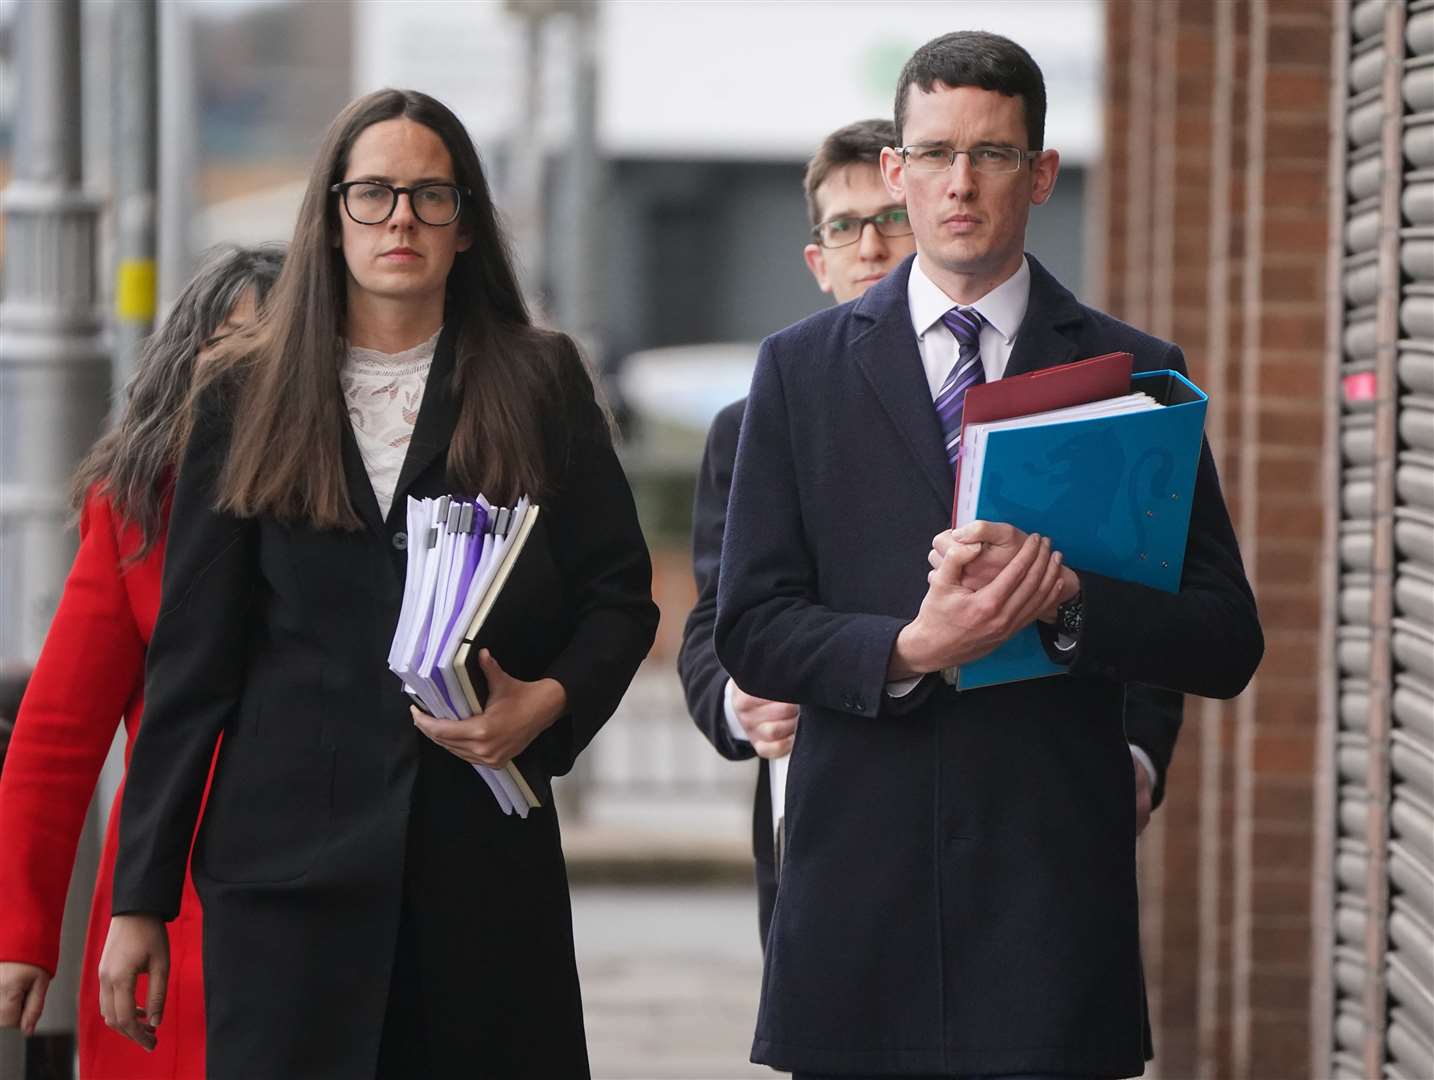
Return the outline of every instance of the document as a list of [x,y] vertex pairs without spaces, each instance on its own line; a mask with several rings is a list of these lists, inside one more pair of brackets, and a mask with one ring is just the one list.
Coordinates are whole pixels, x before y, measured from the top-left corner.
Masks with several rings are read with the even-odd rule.
[[782,757],[768,760],[773,837],[774,865],[776,873],[780,878],[785,842],[785,794],[790,754]]
[[[434,717],[459,721],[482,712],[488,692],[478,664],[479,642],[488,618],[537,519],[539,508],[524,496],[512,508],[497,507],[481,495],[468,500],[445,496],[435,499],[409,498],[407,509],[409,539],[405,590],[388,658],[389,669],[402,679],[407,692],[419,707]],[[504,813],[524,816],[542,804],[514,762],[500,769],[474,765]]]
[[990,435],[1000,432],[1144,411],[1159,408],[1160,404],[1147,394],[1135,393],[1112,399],[1003,420],[963,425],[961,452],[963,482],[957,491],[954,523],[956,527],[977,519],[975,508],[985,474],[985,459]]

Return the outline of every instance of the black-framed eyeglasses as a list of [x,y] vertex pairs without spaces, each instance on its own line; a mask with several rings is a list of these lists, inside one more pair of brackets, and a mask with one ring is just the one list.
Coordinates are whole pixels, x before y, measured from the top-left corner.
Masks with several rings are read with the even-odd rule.
[[347,181],[332,185],[329,191],[340,194],[346,213],[358,224],[373,225],[387,221],[397,207],[398,196],[407,193],[414,216],[429,226],[445,226],[456,220],[460,214],[463,197],[471,195],[470,189],[447,183],[427,183],[409,187],[396,186],[377,181]]
[[881,236],[890,238],[911,235],[912,231],[907,212],[904,208],[894,208],[869,216],[842,216],[820,223],[811,230],[817,243],[824,248],[838,248],[859,242],[867,224],[873,225]]
[[916,144],[897,148],[906,164],[913,170],[933,172],[944,171],[954,166],[957,155],[966,154],[974,171],[989,174],[1000,174],[1018,171],[1024,160],[1032,159],[1041,153],[1007,145],[983,144],[964,149],[958,149],[939,144]]

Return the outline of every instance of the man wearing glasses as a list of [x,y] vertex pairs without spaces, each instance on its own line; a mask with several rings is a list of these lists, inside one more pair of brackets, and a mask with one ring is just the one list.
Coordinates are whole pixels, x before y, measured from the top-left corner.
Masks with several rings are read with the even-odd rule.
[[[758,898],[759,934],[765,943],[775,897],[786,760],[792,747],[797,723],[797,705],[749,695],[732,682],[716,657],[712,638],[726,509],[745,398],[722,408],[711,425],[694,500],[694,570],[699,596],[685,626],[678,664],[690,715],[719,753],[729,760],[760,759],[753,819],[753,849]],[[858,297],[916,250],[904,205],[885,189],[879,166],[882,151],[896,142],[893,123],[873,118],[848,125],[828,135],[806,167],[803,186],[812,226],[812,241],[803,249],[806,262],[819,287],[841,304]]]
[[[1255,607],[1208,448],[1201,451],[1180,591],[1169,594],[1064,566],[1048,540],[985,521],[948,532],[963,393],[979,383],[1114,351],[1132,352],[1137,370],[1185,369],[1181,350],[1081,304],[1023,249],[1029,212],[1051,196],[1060,157],[1044,147],[1045,86],[1039,69],[1023,48],[997,35],[961,31],[920,47],[902,70],[896,97],[896,142],[881,155],[889,193],[905,202],[918,252],[853,303],[820,313],[763,341],[742,426],[727,517],[714,643],[727,671],[749,692],[802,705],[801,734],[790,767],[780,894],[770,929],[753,1059],[807,1077],[1123,1077],[1139,1075],[1150,1054],[1138,936],[1133,775],[1123,727],[1128,686],[1231,698],[1248,684],[1264,648]],[[938,673],[981,656],[1039,619],[1048,652],[1069,674],[958,693]]]

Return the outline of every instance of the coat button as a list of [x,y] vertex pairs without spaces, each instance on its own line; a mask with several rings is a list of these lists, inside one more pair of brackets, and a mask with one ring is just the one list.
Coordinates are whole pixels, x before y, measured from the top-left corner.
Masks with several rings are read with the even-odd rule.
[[406,549],[408,540],[406,532],[398,531],[392,537],[392,543],[395,549],[402,551]]

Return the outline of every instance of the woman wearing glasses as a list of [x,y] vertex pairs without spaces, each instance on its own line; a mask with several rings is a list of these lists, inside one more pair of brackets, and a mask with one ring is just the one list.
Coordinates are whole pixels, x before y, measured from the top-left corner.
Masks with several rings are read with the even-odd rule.
[[[61,924],[76,847],[100,770],[121,721],[132,745],[141,720],[145,653],[159,608],[173,472],[186,437],[188,400],[197,364],[204,364],[222,339],[249,322],[279,273],[283,249],[273,246],[217,251],[180,295],[162,327],[144,345],[119,423],[98,442],[77,472],[73,494],[80,509],[80,547],[18,716],[0,785],[0,1023],[34,1033],[58,959]],[[204,1024],[199,903],[182,865],[178,916],[170,928],[172,1034],[160,1053],[150,1056],[102,1026],[98,1009],[98,965],[109,914],[119,814],[112,812],[97,875],[81,971],[78,1032],[80,1076],[114,1080],[197,1080],[204,1075]]]
[[[575,1077],[588,1075],[566,879],[548,777],[566,771],[618,703],[656,632],[648,555],[593,387],[569,338],[530,324],[473,143],[451,111],[424,94],[386,89],[355,101],[333,122],[310,178],[287,264],[256,337],[227,352],[203,393],[177,487],[163,610],[152,645],[147,723],[135,750],[123,810],[112,923],[101,969],[101,1003],[108,1022],[147,1047],[164,1038],[164,920],[171,917],[210,753],[224,734],[194,858],[194,878],[205,907],[210,1077],[251,1079],[445,1076]],[[483,493],[502,504],[528,493],[544,511],[488,625],[495,645],[484,661],[490,695],[483,715],[449,723],[414,715],[385,662],[404,587],[407,497]],[[516,760],[544,806],[524,818],[504,815],[471,764]],[[136,975],[150,976],[137,1003]]]

